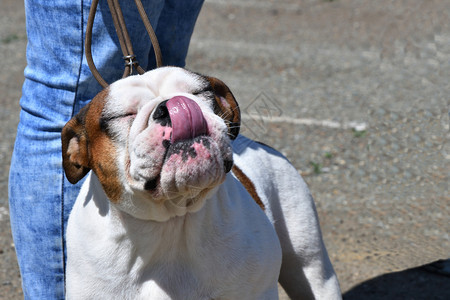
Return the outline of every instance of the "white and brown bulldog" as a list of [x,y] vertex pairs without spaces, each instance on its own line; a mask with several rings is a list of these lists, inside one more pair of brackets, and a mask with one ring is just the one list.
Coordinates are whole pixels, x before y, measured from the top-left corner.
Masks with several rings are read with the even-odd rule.
[[70,216],[67,233],[67,298],[72,299],[278,299],[277,282],[281,284],[293,299],[337,299],[341,298],[338,282],[323,243],[313,200],[305,183],[291,164],[275,150],[238,135],[240,120],[238,105],[228,87],[217,79],[203,76],[179,68],[167,67],[117,81],[96,96],[83,110],[65,125],[62,134],[63,165],[69,182],[76,183],[92,169],[83,185]]

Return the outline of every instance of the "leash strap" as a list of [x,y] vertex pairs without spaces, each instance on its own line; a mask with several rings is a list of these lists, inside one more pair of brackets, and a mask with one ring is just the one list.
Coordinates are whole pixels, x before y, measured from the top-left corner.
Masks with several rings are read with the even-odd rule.
[[[124,72],[122,78],[125,78],[133,73],[133,66],[139,74],[143,74],[145,71],[139,64],[133,51],[132,45],[124,19],[120,5],[118,0],[107,0],[121,48],[125,62]],[[95,65],[92,56],[92,32],[95,15],[98,5],[99,0],[93,0],[90,10],[87,23],[85,43],[85,52],[88,65],[94,77],[104,89],[109,84],[102,78]],[[155,54],[157,67],[161,67],[163,65],[162,60],[162,56],[159,44],[155,33],[153,29],[143,6],[141,0],[134,0],[147,32],[150,38]]]

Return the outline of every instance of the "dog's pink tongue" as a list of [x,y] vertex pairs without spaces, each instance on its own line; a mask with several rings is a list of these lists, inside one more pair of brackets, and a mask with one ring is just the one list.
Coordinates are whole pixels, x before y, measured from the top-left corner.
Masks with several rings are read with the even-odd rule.
[[198,104],[189,98],[182,96],[175,96],[169,100],[166,104],[172,124],[172,133],[171,142],[173,143],[181,140],[190,139],[207,133],[207,123]]

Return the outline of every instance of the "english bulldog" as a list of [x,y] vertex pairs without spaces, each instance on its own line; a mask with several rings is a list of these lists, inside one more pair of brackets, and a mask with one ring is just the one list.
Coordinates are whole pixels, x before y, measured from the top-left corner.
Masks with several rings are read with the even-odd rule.
[[72,299],[278,299],[278,281],[292,299],[341,299],[339,285],[322,239],[314,203],[306,184],[293,166],[278,151],[239,135],[240,118],[238,104],[227,86],[219,79],[203,76],[177,67],[165,67],[117,81],[105,89],[65,125],[62,134],[63,167],[68,180],[74,184],[87,175],[69,218],[67,236],[66,296]]

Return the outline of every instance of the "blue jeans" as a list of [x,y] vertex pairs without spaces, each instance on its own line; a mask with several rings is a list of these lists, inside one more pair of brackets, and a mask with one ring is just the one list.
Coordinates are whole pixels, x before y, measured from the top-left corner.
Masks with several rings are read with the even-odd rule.
[[[79,190],[80,184],[72,185],[65,179],[62,168],[60,133],[65,123],[96,95],[102,89],[92,76],[86,62],[83,49],[86,24],[91,0],[52,0],[25,0],[28,42],[27,49],[27,63],[21,101],[20,120],[11,165],[9,183],[9,198],[11,225],[22,278],[22,283],[25,299],[64,299],[65,246],[64,235],[68,216]],[[203,0],[143,0],[147,13],[159,39],[165,65],[184,66],[190,38]],[[97,11],[93,32],[93,58],[101,74],[109,83],[120,78],[123,71],[124,62],[106,1],[102,0]],[[151,69],[155,67],[155,60],[149,39],[133,1],[120,1],[138,61],[143,68]]]

